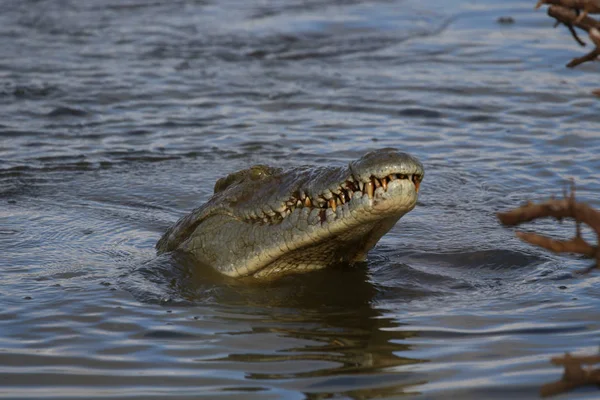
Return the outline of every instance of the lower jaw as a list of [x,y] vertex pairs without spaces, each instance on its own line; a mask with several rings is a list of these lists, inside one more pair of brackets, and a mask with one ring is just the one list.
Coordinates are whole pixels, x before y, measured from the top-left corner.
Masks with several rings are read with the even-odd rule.
[[368,252],[378,241],[396,222],[401,216],[388,218],[370,223],[364,223],[353,229],[335,235],[329,236],[318,243],[305,246],[284,254],[266,266],[250,275],[254,278],[265,280],[274,280],[286,275],[304,273],[329,267],[333,265],[350,265],[355,262],[364,260]]

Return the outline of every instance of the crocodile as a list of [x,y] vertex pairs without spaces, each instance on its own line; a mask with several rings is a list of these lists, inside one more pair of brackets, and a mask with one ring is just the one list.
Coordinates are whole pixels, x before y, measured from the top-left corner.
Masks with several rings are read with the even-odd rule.
[[365,260],[368,251],[373,248],[380,238],[391,229],[400,218],[415,207],[420,184],[424,175],[423,165],[414,156],[389,148],[370,152],[343,167],[325,167],[301,166],[287,169],[258,165],[231,174],[216,181],[213,196],[203,205],[183,217],[165,232],[156,245],[159,254],[167,252],[185,252],[197,263],[210,266],[228,277],[274,279],[289,274],[311,271],[334,265],[346,265]]

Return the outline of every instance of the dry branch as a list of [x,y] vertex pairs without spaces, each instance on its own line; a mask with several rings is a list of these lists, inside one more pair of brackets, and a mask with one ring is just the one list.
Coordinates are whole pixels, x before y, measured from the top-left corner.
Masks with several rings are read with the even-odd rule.
[[522,206],[506,212],[498,213],[497,216],[501,223],[508,226],[515,226],[525,222],[529,222],[540,218],[551,217],[561,220],[567,218],[575,219],[576,225],[576,233],[574,237],[568,240],[558,240],[534,233],[528,232],[517,232],[516,235],[522,240],[556,253],[577,253],[596,260],[595,267],[600,268],[600,252],[597,245],[590,244],[581,237],[580,223],[584,223],[594,230],[600,244],[600,212],[586,204],[575,201],[574,189],[572,188],[570,195],[565,195],[565,199],[557,200],[553,199],[542,203],[528,203]]
[[534,8],[540,8],[544,4],[558,5],[575,10],[579,13],[581,10],[581,14],[578,18],[582,20],[587,17],[588,13],[600,13],[600,0],[539,0]]
[[591,40],[595,45],[595,49],[583,56],[574,59],[566,65],[571,68],[588,61],[592,61],[596,59],[600,56],[600,22],[593,18],[587,15],[592,14],[600,13],[600,0],[539,0],[536,6],[537,9],[543,4],[552,4],[548,9],[548,15],[556,19],[557,23],[562,23],[567,27],[576,41],[581,45],[586,45],[578,36],[574,28],[574,26],[587,32]]
[[[600,268],[600,212],[584,203],[576,202],[574,186],[572,184],[570,195],[564,194],[564,198],[559,200],[554,199],[541,203],[528,203],[522,206],[496,215],[503,225],[512,226],[542,218],[551,217],[560,221],[565,218],[575,219],[576,225],[576,233],[574,237],[568,240],[558,240],[534,233],[516,232],[517,237],[529,243],[539,246],[556,253],[577,253],[595,259],[595,265],[581,272],[588,272],[595,268]],[[566,392],[581,386],[591,384],[600,385],[600,370],[582,366],[600,363],[600,355],[592,356],[572,356],[568,353],[563,357],[551,358],[552,364],[564,366],[564,372],[561,380],[546,384],[540,390],[541,396],[546,397]],[[581,237],[580,223],[584,223],[594,230],[598,239],[598,245],[591,245]]]
[[568,352],[562,357],[551,358],[551,362],[556,365],[560,365],[564,367],[564,372],[561,380],[543,385],[540,391],[540,396],[545,397],[563,393],[584,385],[600,385],[600,369],[592,369],[582,365],[590,365],[600,363],[600,355],[592,356],[571,356]]

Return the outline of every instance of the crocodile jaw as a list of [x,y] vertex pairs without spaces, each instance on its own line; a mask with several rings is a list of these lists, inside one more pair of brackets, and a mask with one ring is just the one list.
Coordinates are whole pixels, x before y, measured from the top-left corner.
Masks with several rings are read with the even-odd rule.
[[[245,222],[231,215],[218,214],[205,219],[180,249],[191,253],[201,262],[209,265],[226,275],[236,278],[250,276],[269,279],[293,273],[310,271],[337,264],[348,264],[365,259],[367,253],[388,230],[406,213],[416,207],[417,193],[414,181],[397,179],[388,183],[386,191],[383,187],[375,188],[372,199],[368,193],[357,192],[349,202],[336,207],[335,212],[328,208],[325,222],[321,220],[321,209],[297,208],[279,225],[258,225]],[[216,237],[212,233],[219,231],[228,235]],[[223,252],[223,243],[228,243],[227,251]]]
[[158,252],[182,251],[190,254],[200,264],[205,264],[228,276],[273,279],[287,274],[318,269],[335,264],[347,264],[364,259],[367,253],[400,217],[414,208],[420,183],[424,173],[421,163],[410,155],[391,149],[380,149],[366,154],[346,167],[315,167],[303,166],[286,170],[259,165],[235,172],[217,181],[213,197],[206,203],[182,218],[165,233],[156,245]]

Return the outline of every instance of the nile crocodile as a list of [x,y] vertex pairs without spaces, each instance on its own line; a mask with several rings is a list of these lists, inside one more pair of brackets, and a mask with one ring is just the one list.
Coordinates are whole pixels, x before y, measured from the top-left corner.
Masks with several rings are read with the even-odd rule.
[[209,266],[230,277],[274,278],[288,274],[313,270],[336,264],[348,264],[365,259],[367,253],[400,218],[416,206],[418,189],[424,173],[423,166],[416,158],[393,149],[382,149],[367,154],[345,167],[318,167],[304,166],[287,169],[258,165],[233,173],[216,181],[213,196],[208,202],[182,218],[165,233],[156,245],[158,252],[182,251],[192,256],[195,261]]

